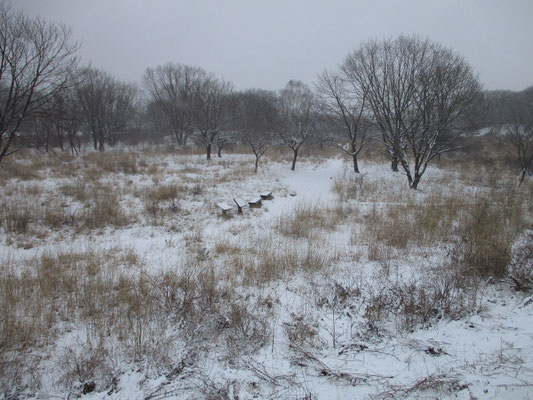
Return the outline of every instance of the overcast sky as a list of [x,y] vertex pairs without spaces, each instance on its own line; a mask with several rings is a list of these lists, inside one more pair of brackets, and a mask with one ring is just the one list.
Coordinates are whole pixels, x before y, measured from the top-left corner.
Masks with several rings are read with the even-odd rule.
[[351,51],[368,39],[393,38],[401,34],[418,34],[452,48],[470,63],[487,89],[503,89],[520,90],[533,85],[533,0],[262,0],[0,0],[8,2],[32,15],[40,15],[46,19],[67,24],[73,29],[74,37],[82,42],[81,53],[83,61],[110,72],[119,79],[139,82],[146,68],[172,62],[198,66],[234,83],[237,89],[253,88],[280,89],[291,79],[299,79],[310,84],[323,69],[336,68]]

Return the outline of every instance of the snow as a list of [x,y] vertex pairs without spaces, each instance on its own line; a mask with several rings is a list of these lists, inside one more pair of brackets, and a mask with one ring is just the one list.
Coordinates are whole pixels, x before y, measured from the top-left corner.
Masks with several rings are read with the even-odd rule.
[[[251,289],[241,288],[244,304],[268,300],[269,307],[264,310],[271,339],[257,351],[229,356],[224,343],[203,343],[209,349],[175,375],[123,360],[118,353],[110,362],[118,375],[114,388],[82,395],[86,399],[180,399],[209,397],[218,390],[221,398],[301,398],[312,399],[391,398],[526,399],[533,396],[533,302],[503,285],[484,285],[478,312],[457,320],[437,320],[427,327],[408,331],[395,330],[393,323],[378,327],[373,334],[362,325],[363,298],[335,308],[327,306],[339,300],[336,291],[339,287],[348,290],[357,286],[369,291],[379,285],[375,263],[358,254],[367,244],[350,245],[350,226],[341,226],[308,243],[285,239],[271,227],[303,204],[334,210],[339,200],[332,189],[334,181],[350,176],[350,164],[339,158],[316,162],[299,161],[295,171],[290,171],[286,163],[264,162],[256,175],[235,176],[226,181],[223,174],[233,163],[254,163],[251,157],[229,155],[221,161],[215,161],[207,171],[200,157],[188,155],[186,160],[165,159],[167,175],[163,176],[160,185],[179,180],[179,170],[190,169],[186,176],[193,182],[208,182],[201,195],[180,199],[178,216],[169,215],[161,225],[150,225],[144,218],[124,228],[107,228],[101,231],[74,235],[71,240],[63,241],[59,233],[50,232],[50,237],[25,250],[8,243],[4,232],[0,249],[5,265],[20,265],[45,252],[74,249],[91,249],[103,254],[113,249],[133,250],[145,264],[133,273],[173,270],[189,257],[187,243],[197,232],[208,256],[223,271],[225,258],[214,254],[216,245],[225,239],[229,244],[254,247],[250,242],[270,239],[275,246],[299,253],[322,242],[329,254],[340,254],[335,264],[321,272],[302,271]],[[416,195],[406,187],[405,177],[391,174],[386,165],[360,163],[363,174],[360,179],[390,191],[401,205],[412,196],[428,196],[442,172],[435,168],[429,168]],[[56,383],[60,374],[56,363],[61,351],[86,341],[87,334],[82,327],[71,326],[51,345],[57,352],[44,362],[43,385],[31,398],[66,397],[65,389]],[[427,263],[436,263],[446,253],[438,250],[413,249],[412,254],[394,265],[398,279],[421,273]],[[232,204],[234,198],[253,198],[271,189],[273,198],[262,202],[262,208],[246,208],[240,216],[234,210],[227,219],[222,216],[217,206]],[[287,331],[304,326],[311,329],[308,342],[299,344],[289,339]],[[363,211],[395,202],[364,198],[355,205]],[[132,186],[149,184],[144,177],[131,176]],[[141,214],[139,202],[131,197],[132,214]],[[41,183],[51,190],[61,183],[51,180]],[[178,333],[175,343],[181,347],[182,341]],[[324,299],[324,306],[317,305],[317,299]]]

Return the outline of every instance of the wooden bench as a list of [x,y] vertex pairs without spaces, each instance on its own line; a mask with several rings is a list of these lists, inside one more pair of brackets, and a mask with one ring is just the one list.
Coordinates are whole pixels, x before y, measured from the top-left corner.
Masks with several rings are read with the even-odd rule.
[[260,194],[261,199],[266,200],[271,199],[272,197],[272,193],[271,191],[267,191]]
[[223,202],[219,202],[221,203],[217,203],[217,205],[220,209],[221,208],[223,214],[226,214],[226,212],[231,210],[232,208],[231,206]]
[[257,208],[261,207],[261,197],[257,197],[248,201],[250,208]]
[[238,212],[239,214],[242,213],[242,209],[248,206],[248,205],[245,201],[240,198],[233,198],[234,202],[236,203],[238,208]]

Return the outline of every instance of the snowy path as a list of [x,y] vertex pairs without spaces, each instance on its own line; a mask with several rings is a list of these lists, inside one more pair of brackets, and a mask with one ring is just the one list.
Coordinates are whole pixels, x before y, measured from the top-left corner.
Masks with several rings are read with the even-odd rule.
[[334,159],[318,166],[306,164],[301,165],[296,171],[290,171],[283,180],[283,183],[289,187],[291,191],[296,192],[297,196],[312,202],[330,202],[335,200],[335,194],[330,190],[334,177],[343,171],[344,167],[344,163],[342,159]]

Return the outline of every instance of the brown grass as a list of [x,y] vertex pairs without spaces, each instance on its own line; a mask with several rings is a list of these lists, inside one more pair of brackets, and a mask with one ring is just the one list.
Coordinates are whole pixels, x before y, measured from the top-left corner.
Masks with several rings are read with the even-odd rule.
[[156,185],[146,190],[143,201],[146,212],[153,217],[165,211],[172,211],[174,212],[178,210],[178,205],[177,201],[179,194],[184,193],[185,189],[175,184],[170,184],[166,185]]
[[321,232],[334,230],[342,221],[344,209],[338,209],[331,210],[316,204],[310,204],[298,203],[291,212],[280,216],[275,223],[275,228],[282,234],[289,237],[298,238],[308,238]]

